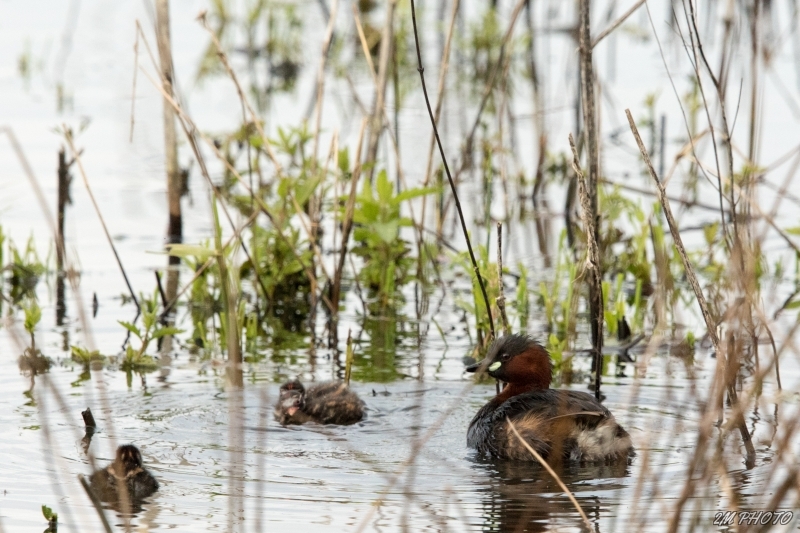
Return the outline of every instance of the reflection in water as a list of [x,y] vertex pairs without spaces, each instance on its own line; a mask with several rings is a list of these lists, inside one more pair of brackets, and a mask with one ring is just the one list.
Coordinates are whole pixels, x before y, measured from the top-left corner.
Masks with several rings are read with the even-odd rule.
[[[482,504],[483,524],[481,530],[485,533],[528,532],[539,532],[550,531],[555,523],[579,527],[583,531],[586,527],[581,517],[568,497],[564,495],[558,485],[539,464],[486,459],[476,461],[474,467],[483,470],[489,477],[488,485],[483,491],[484,498]],[[611,505],[604,505],[596,492],[622,489],[624,485],[618,480],[630,476],[630,468],[626,463],[619,463],[611,465],[566,465],[555,470],[579,502],[584,512],[594,524],[596,531],[600,531],[599,522]]]

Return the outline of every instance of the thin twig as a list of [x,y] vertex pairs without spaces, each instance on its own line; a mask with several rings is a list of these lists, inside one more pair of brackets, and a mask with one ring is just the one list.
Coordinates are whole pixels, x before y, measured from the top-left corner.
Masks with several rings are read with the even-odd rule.
[[323,104],[325,66],[327,57],[326,51],[328,50],[333,37],[334,27],[338,10],[338,0],[333,0],[330,16],[323,43],[322,54],[318,71],[315,111],[313,157],[312,162],[313,168],[316,168],[317,162],[321,123],[322,110]]
[[583,510],[577,500],[561,479],[548,463],[525,441],[519,433],[514,424],[507,416],[506,420],[514,435],[519,441],[549,473],[573,504],[591,532],[594,528]]
[[138,62],[139,50],[139,33],[137,30],[134,45],[134,67],[132,83],[131,105],[130,124],[129,142],[132,143],[134,130],[135,116],[136,87],[137,85]]
[[201,24],[209,33],[216,48],[218,57],[235,86],[240,99],[244,102],[250,114],[251,119],[263,141],[267,154],[275,167],[276,174],[280,175],[282,172],[282,167],[267,137],[261,121],[247,98],[245,93],[240,84],[237,76],[232,68],[217,36],[207,22],[206,15],[204,11],[198,18]]
[[[458,214],[463,234],[465,238],[474,272],[479,284],[485,305],[491,332],[491,336],[495,337],[495,328],[488,296],[483,279],[480,273],[479,267],[473,251],[455,184],[451,174],[440,138],[430,103],[425,82],[424,71],[422,64],[416,18],[415,4],[414,0],[411,0],[412,15],[412,19],[418,63],[418,71],[420,75],[426,105],[433,129],[436,140],[453,196]],[[520,5],[524,2],[520,1]]]
[[364,56],[367,63],[371,78],[376,82],[376,76],[374,66],[366,39],[358,12],[358,8],[356,3],[353,3],[352,8],[357,31]]
[[[708,334],[717,355],[717,377],[724,356],[720,348],[720,344],[715,325],[710,314],[706,300],[685,250],[678,228],[671,211],[669,202],[666,198],[664,187],[656,173],[629,109],[626,109],[626,115],[632,132],[647,168],[656,185],[660,202],[672,234],[674,244],[681,257],[686,275],[693,289],[706,325]],[[705,430],[698,432],[698,445],[687,478],[687,482],[681,495],[669,526],[670,531],[676,531],[678,526],[682,508],[693,491],[693,485],[691,478],[707,439]],[[734,407],[734,418],[747,452],[747,461],[751,462],[756,457],[750,434],[745,424],[740,401]],[[722,398],[721,393],[726,387],[727,383],[719,387],[716,379],[709,398]],[[727,389],[732,400],[736,397],[732,384]],[[717,401],[709,401],[708,406],[717,404]],[[713,408],[709,407],[708,413],[712,412]]]
[[112,529],[106,517],[101,503],[85,479],[83,475],[78,475],[78,480],[88,496],[99,516],[103,525],[104,529],[107,533],[112,533]]
[[602,40],[615,30],[642,5],[648,0],[640,0],[627,11],[617,19],[609,26],[594,38],[591,43],[592,48],[596,47]]
[[330,310],[333,317],[338,316],[338,310],[341,286],[341,282],[344,270],[348,243],[353,224],[354,209],[358,183],[361,173],[361,154],[363,142],[363,138],[366,130],[367,120],[363,119],[361,126],[356,150],[355,165],[351,178],[351,186],[345,209],[345,214],[342,226],[342,234],[337,268],[335,269],[330,298],[331,305]]
[[497,250],[498,278],[498,285],[499,295],[496,300],[497,305],[500,315],[505,336],[511,334],[511,330],[506,312],[504,291],[503,274],[502,249],[502,222],[497,222],[497,237],[498,241]]
[[80,154],[75,147],[71,131],[63,124],[63,133],[76,163],[86,189],[100,222],[109,244],[133,301],[136,306],[137,312],[137,319],[140,312],[140,306],[115,246],[112,238],[105,223],[104,219],[90,186],[81,159]]
[[365,162],[373,163],[369,168],[369,181],[372,182],[376,165],[374,164],[376,160],[378,144],[384,125],[384,111],[390,54],[393,47],[394,35],[394,25],[395,9],[397,0],[387,0],[385,9],[386,13],[384,26],[381,36],[378,71],[376,82],[375,95],[372,113],[370,119],[366,158]]

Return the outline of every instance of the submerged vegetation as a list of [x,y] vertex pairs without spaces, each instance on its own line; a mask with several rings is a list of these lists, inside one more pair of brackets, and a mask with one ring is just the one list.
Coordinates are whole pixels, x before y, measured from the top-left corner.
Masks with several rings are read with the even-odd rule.
[[[226,366],[224,385],[235,391],[267,364],[273,383],[305,373],[325,376],[370,383],[426,378],[423,352],[429,342],[459,348],[440,357],[481,359],[492,338],[507,330],[533,335],[549,350],[560,386],[587,385],[600,399],[604,380],[628,380],[634,406],[654,354],[682,361],[691,380],[701,364],[714,366],[707,390],[682,390],[695,406],[696,440],[686,464],[684,491],[671,511],[670,531],[687,522],[683,508],[690,497],[714,499],[720,482],[733,508],[740,497],[718,476],[737,460],[749,469],[767,453],[777,466],[791,456],[797,409],[780,443],[771,438],[768,452],[752,443],[756,413],[769,405],[777,412],[787,400],[780,380],[781,362],[790,357],[800,318],[800,226],[783,212],[796,210],[798,199],[788,193],[795,168],[780,186],[773,176],[789,157],[763,147],[770,133],[761,73],[782,52],[772,5],[758,0],[697,12],[695,1],[669,2],[674,31],[669,46],[688,57],[676,72],[661,53],[647,70],[666,71],[672,87],[630,101],[630,91],[620,95],[616,77],[629,79],[607,41],[656,39],[650,6],[624,15],[609,1],[607,21],[590,2],[519,2],[512,6],[442,2],[414,13],[408,3],[358,1],[346,9],[334,0],[312,17],[312,6],[293,2],[215,0],[200,18],[210,37],[193,75],[199,87],[236,87],[236,126],[225,132],[200,122],[165,78],[155,85],[182,133],[180,157],[196,197],[209,195],[212,229],[203,241],[167,244],[166,254],[181,261],[165,274],[178,275],[181,283],[165,291],[158,276],[151,293],[122,300],[135,319],[118,321],[122,346],[117,354],[102,352],[85,338],[64,345],[62,355],[81,371],[76,388],[104,367],[125,371],[130,389],[133,375],[159,370],[171,354],[186,351],[206,369]],[[42,248],[71,256],[70,247],[30,239],[23,250],[0,230],[1,308],[10,331],[20,318],[31,342],[19,338],[19,368],[33,379],[56,361],[35,339],[51,281],[62,283],[59,308],[64,308],[63,280],[77,290],[76,257],[64,263]],[[797,468],[784,465],[766,473],[764,509],[776,510],[796,498]],[[639,489],[658,493],[663,479],[652,475],[649,450],[667,446],[653,437],[641,458]],[[546,54],[568,63],[567,88],[552,81],[556,73]],[[444,160],[437,154],[425,108],[441,131]],[[404,344],[420,355],[415,364],[397,355]],[[418,86],[417,56],[428,87],[424,97]],[[163,65],[147,63],[141,70],[161,76]],[[466,214],[464,232],[456,210],[463,202]],[[464,238],[473,243],[476,263],[465,250]],[[557,104],[570,116],[549,118]],[[610,70],[601,74],[594,48]],[[80,329],[87,313],[73,310]],[[637,503],[637,521],[650,506]],[[498,223],[505,247],[498,252]],[[309,105],[297,104],[311,89]]]

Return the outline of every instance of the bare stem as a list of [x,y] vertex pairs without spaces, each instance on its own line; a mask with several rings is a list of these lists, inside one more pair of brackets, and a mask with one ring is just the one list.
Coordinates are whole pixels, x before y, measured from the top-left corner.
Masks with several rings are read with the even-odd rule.
[[[590,0],[580,0],[580,64],[581,94],[584,124],[583,123],[584,136],[587,148],[588,183],[584,183],[584,192],[588,197],[583,206],[588,225],[586,225],[587,237],[590,244],[590,252],[593,273],[589,280],[589,304],[595,376],[595,397],[600,400],[600,392],[602,368],[603,322],[603,306],[601,282],[602,278],[602,265],[599,258],[599,218],[597,194],[599,171],[598,138],[595,115],[594,82],[592,51],[592,44],[590,32]],[[591,257],[591,249],[594,248],[594,258]]]
[[497,222],[497,236],[498,240],[497,251],[498,277],[498,285],[499,295],[496,301],[502,322],[504,332],[505,336],[511,334],[511,330],[506,312],[504,291],[503,276],[502,247],[502,222]]
[[577,500],[561,479],[548,463],[521,437],[512,421],[507,416],[506,419],[514,435],[519,441],[548,472],[571,501],[589,529],[589,531],[594,531],[592,524],[583,510]]
[[416,18],[415,5],[414,0],[411,0],[412,15],[412,19],[418,63],[418,71],[420,75],[426,106],[430,117],[436,140],[453,195],[463,234],[465,238],[474,272],[480,287],[486,309],[488,319],[490,326],[491,336],[495,337],[495,329],[488,296],[483,279],[480,273],[479,267],[473,251],[460,202],[454,182],[445,155],[429,100],[424,75],[424,69],[422,65]]
[[[656,185],[659,199],[669,226],[675,246],[682,260],[687,278],[694,292],[707,328],[707,332],[717,355],[717,376],[720,377],[720,366],[725,358],[720,346],[720,341],[716,331],[716,326],[711,317],[705,297],[700,286],[693,268],[688,258],[663,185],[656,173],[629,109],[626,109],[626,115],[632,132],[647,168]],[[735,403],[736,395],[732,384],[720,384],[718,379],[715,383],[709,397],[721,400],[722,390],[727,388],[731,401],[735,402],[733,410],[735,422],[739,430],[746,449],[748,463],[754,461],[755,453],[750,434],[745,424],[740,402]],[[692,474],[701,456],[707,440],[707,430],[701,430],[698,434],[698,441],[694,458],[690,467],[686,485],[678,501],[677,507],[670,523],[670,531],[677,531],[681,510],[693,491]],[[709,405],[717,404],[717,400],[709,401]]]
[[[587,258],[586,265],[590,274],[588,280],[590,288],[590,294],[602,294],[602,281],[600,271],[600,260],[598,242],[592,237],[596,235],[594,219],[591,215],[590,200],[585,177],[580,167],[577,151],[573,137],[569,133],[569,142],[573,155],[573,167],[578,179],[578,189],[581,206],[581,217],[587,237]],[[600,383],[602,367],[600,357],[595,357],[595,394],[599,398]],[[595,355],[601,354],[602,346],[602,341],[599,347],[594,345]],[[599,317],[602,321],[602,311]],[[602,299],[600,305],[602,306]]]

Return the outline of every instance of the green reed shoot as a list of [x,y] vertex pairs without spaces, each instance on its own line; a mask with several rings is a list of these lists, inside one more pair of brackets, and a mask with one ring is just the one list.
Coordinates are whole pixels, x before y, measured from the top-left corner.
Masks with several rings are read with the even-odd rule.
[[140,293],[141,310],[140,325],[124,321],[117,321],[139,340],[139,347],[135,349],[130,342],[126,347],[121,365],[121,369],[128,372],[132,370],[143,371],[155,369],[158,365],[154,358],[146,353],[150,343],[166,335],[176,335],[182,333],[181,329],[171,326],[164,326],[159,321],[159,313],[158,292],[156,289],[150,298]]
[[345,374],[344,382],[349,387],[354,357],[354,351],[351,333],[351,330],[348,330],[348,334],[346,344]]

